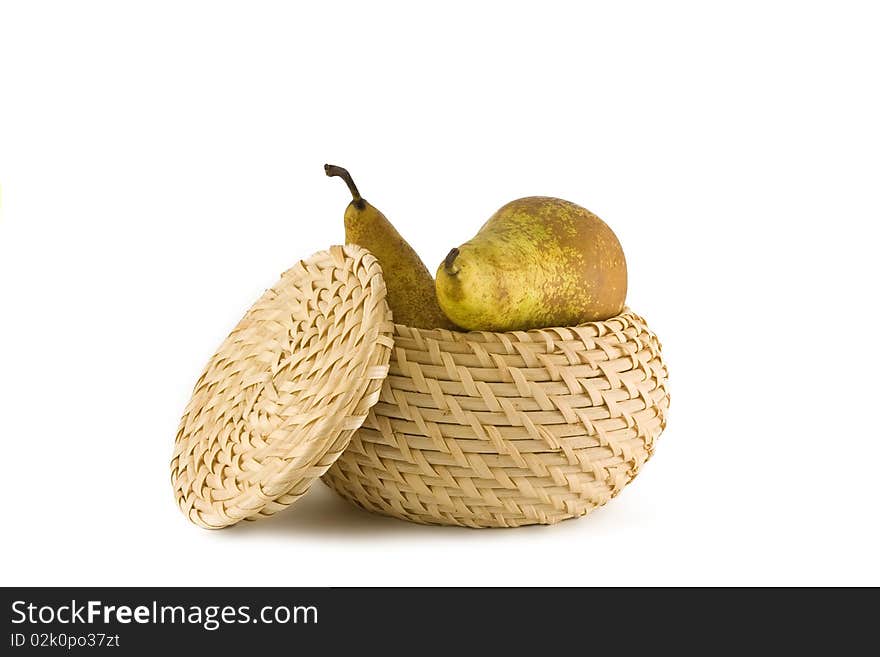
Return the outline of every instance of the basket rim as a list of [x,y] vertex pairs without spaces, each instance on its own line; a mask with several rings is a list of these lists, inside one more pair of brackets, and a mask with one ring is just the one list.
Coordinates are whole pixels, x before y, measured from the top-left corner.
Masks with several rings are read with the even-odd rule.
[[456,330],[439,327],[433,328],[426,328],[416,327],[394,322],[395,335],[401,333],[400,328],[405,332],[416,332],[423,335],[428,334],[437,334],[465,339],[469,336],[473,337],[496,336],[514,336],[518,338],[525,336],[538,336],[549,332],[558,334],[576,332],[582,329],[596,329],[596,336],[605,334],[614,330],[608,326],[614,322],[627,325],[631,324],[630,318],[646,323],[643,318],[632,310],[629,306],[625,306],[623,310],[618,314],[603,320],[596,320],[568,326],[551,326],[521,330],[503,331],[492,331],[482,330],[472,331]]

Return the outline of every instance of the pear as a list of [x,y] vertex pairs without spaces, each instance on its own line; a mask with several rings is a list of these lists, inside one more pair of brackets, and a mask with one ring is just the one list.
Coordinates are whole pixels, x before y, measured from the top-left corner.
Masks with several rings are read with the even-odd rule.
[[396,323],[419,328],[455,328],[440,309],[436,298],[434,281],[429,271],[417,254],[382,213],[362,198],[349,172],[340,166],[324,164],[326,176],[343,178],[353,197],[345,211],[344,218],[346,242],[364,247],[376,257],[382,270],[387,290],[386,298]]
[[571,325],[607,319],[620,313],[624,307],[627,288],[627,268],[621,245],[612,230],[596,215],[571,202],[552,197],[526,197],[511,202],[499,209],[471,240],[452,250],[437,270],[436,291],[439,303],[448,318],[463,329],[505,331]]

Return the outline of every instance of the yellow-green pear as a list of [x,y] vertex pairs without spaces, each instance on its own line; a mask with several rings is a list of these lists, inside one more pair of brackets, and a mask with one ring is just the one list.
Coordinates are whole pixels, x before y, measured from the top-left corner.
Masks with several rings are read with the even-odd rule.
[[436,297],[434,281],[429,271],[414,250],[380,211],[362,198],[349,172],[341,167],[325,164],[325,172],[327,176],[342,178],[349,188],[353,199],[346,208],[344,216],[346,243],[356,244],[369,250],[377,259],[382,270],[387,292],[386,299],[392,312],[394,322],[417,328],[455,328],[439,308]]
[[623,251],[615,234],[598,216],[571,202],[552,197],[525,197],[511,202],[499,209],[471,240],[452,250],[437,270],[436,293],[441,308],[452,322],[467,330],[511,331],[545,327],[568,326],[611,318],[623,311],[627,288],[627,270]]

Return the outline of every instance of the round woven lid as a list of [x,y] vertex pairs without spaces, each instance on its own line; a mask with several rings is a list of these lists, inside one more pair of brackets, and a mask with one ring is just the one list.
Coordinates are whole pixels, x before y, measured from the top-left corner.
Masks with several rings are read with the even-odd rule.
[[192,522],[208,528],[221,528],[245,519],[269,515],[296,501],[335,461],[376,402],[388,370],[393,330],[384,281],[377,260],[365,249],[352,245],[330,247],[293,267],[254,304],[210,360],[197,383],[180,424],[171,465],[171,480],[179,507]]

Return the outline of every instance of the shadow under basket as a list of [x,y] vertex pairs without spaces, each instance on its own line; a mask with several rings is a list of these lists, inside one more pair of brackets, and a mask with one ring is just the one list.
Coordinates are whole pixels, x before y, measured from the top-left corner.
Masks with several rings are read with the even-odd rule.
[[501,333],[430,330],[395,325],[389,374],[367,419],[322,479],[336,492],[365,509],[419,523],[488,527],[513,527],[532,524],[548,524],[584,515],[617,495],[652,455],[656,439],[665,426],[668,406],[667,375],[659,341],[642,318],[627,309],[615,318],[574,327]]

